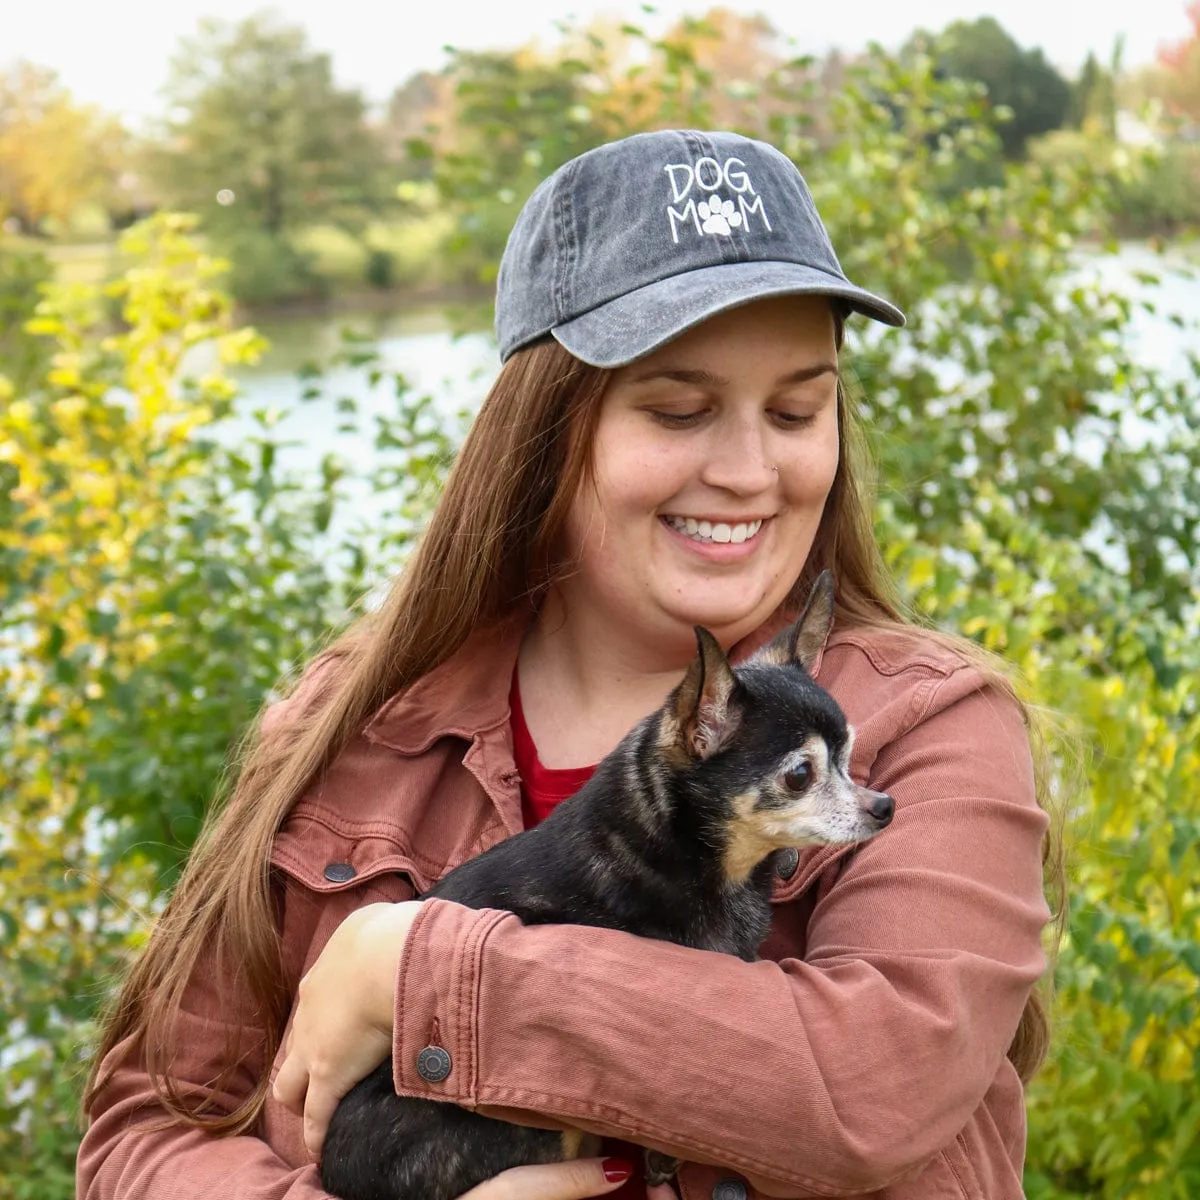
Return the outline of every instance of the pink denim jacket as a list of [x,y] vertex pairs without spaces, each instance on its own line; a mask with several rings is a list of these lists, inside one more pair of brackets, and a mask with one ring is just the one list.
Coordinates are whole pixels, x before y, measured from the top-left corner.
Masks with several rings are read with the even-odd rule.
[[[1048,819],[1036,804],[1028,739],[1016,705],[957,657],[920,635],[835,629],[815,672],[857,726],[851,773],[897,800],[894,824],[866,846],[806,850],[780,867],[771,932],[756,964],[603,929],[523,925],[509,914],[429,900],[413,927],[398,979],[393,1064],[398,1093],[451,1100],[492,1114],[576,1127],[657,1147],[686,1160],[676,1184],[684,1200],[869,1195],[881,1200],[1014,1200],[1020,1196],[1025,1133],[1023,1088],[1005,1055],[1030,990],[1045,968],[1040,844]],[[419,896],[448,870],[522,828],[519,783],[513,763],[507,700],[520,629],[478,634],[450,661],[386,703],[286,819],[273,851],[286,970],[292,990],[344,916],[365,903]],[[80,1200],[313,1200],[324,1195],[294,1115],[268,1101],[256,1135],[216,1139],[191,1128],[146,1129],[162,1116],[135,1051],[125,1044],[112,1052],[122,1064],[96,1106],[78,1161]],[[200,971],[190,990],[176,1077],[200,1089],[214,1077],[228,1024],[253,1021],[252,1013]],[[416,1069],[435,1022],[453,1066],[444,1082],[428,1083]],[[247,1059],[223,1103],[232,1107],[280,1057]],[[320,691],[318,668],[269,718],[280,723]]]

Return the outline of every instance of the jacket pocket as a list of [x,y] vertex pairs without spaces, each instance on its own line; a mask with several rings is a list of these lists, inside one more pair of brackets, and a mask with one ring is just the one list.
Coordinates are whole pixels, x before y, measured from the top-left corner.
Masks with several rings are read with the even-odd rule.
[[414,898],[428,886],[425,875],[411,856],[393,840],[369,833],[355,837],[336,832],[321,823],[308,821],[290,821],[277,836],[270,857],[271,868],[283,873],[305,890],[320,897],[332,897],[340,893],[358,891],[363,894],[363,903],[383,899],[395,902]]
[[375,859],[361,868],[354,864],[362,859],[362,854],[343,853],[322,864],[272,852],[271,866],[289,877],[306,890],[321,896],[331,896],[341,893],[361,890],[375,899],[384,899],[395,902],[417,898],[419,894],[410,863],[404,856],[394,855]]

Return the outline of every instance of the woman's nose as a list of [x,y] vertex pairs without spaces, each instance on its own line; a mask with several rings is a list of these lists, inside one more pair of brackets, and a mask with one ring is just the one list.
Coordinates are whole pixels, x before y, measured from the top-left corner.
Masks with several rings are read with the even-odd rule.
[[767,490],[777,479],[776,464],[772,462],[765,432],[757,421],[738,420],[718,423],[707,445],[707,459],[702,475],[703,481],[711,486],[741,494],[752,494]]

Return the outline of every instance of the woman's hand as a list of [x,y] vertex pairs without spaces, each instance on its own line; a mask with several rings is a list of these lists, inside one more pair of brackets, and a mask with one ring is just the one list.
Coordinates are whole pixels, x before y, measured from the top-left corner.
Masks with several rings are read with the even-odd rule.
[[[629,1163],[616,1159],[583,1158],[559,1163],[525,1166],[509,1169],[467,1192],[460,1200],[583,1200],[613,1192],[628,1178],[632,1170]],[[668,1184],[646,1189],[647,1200],[676,1200],[675,1193]]]
[[[298,999],[280,1070],[273,1085],[276,1100],[303,1119],[305,1145],[318,1158],[329,1122],[341,1097],[392,1054],[396,979],[405,943],[421,902],[398,903],[376,903],[355,911],[337,928],[298,988]],[[503,1172],[466,1193],[460,1200],[583,1200],[612,1192],[630,1176],[630,1165],[617,1159],[583,1158],[560,1163],[517,1167]],[[675,1194],[668,1184],[646,1189],[647,1200],[675,1200]]]
[[314,964],[300,982],[296,1007],[285,1050],[285,1057],[274,1083],[275,1099],[303,1119],[303,1137],[309,1152],[318,1157],[330,1119],[341,1098],[392,1054],[396,980],[404,944],[421,905],[418,901],[370,904],[354,912],[336,929]]

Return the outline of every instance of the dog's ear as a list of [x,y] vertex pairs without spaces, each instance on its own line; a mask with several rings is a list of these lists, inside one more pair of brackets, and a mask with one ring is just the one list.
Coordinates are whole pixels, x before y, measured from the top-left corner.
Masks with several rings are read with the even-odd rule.
[[754,655],[752,662],[781,666],[796,662],[810,673],[827,638],[834,617],[834,586],[831,571],[823,570],[814,584],[803,613],[795,623],[784,630]]
[[695,626],[699,650],[674,695],[671,713],[675,745],[680,745],[692,760],[704,761],[729,743],[740,722],[740,712],[734,700],[737,682],[726,656],[716,639],[703,627]]

